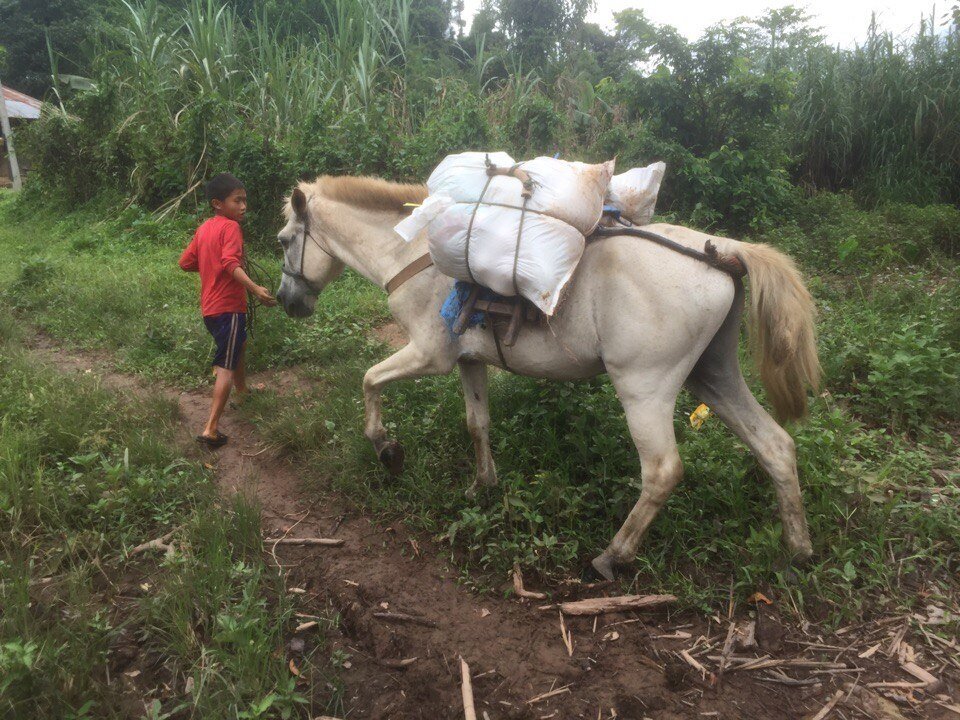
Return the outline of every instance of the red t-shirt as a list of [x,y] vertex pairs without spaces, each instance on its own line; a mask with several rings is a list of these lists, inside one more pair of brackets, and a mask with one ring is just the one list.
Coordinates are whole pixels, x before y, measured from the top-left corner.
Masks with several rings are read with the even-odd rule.
[[179,264],[182,269],[188,271],[199,271],[201,282],[201,295],[200,302],[202,315],[206,317],[229,312],[244,314],[247,310],[246,288],[231,276],[235,268],[243,264],[243,241],[241,229],[237,222],[222,216],[214,216],[203,223],[197,230],[191,242],[180,257]]

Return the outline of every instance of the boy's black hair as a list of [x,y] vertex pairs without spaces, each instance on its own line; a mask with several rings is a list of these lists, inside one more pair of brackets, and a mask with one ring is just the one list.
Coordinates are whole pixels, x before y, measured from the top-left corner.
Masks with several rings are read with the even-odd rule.
[[218,200],[222,202],[226,200],[234,191],[245,188],[242,182],[232,174],[224,172],[213,177],[205,186],[205,191],[208,201]]

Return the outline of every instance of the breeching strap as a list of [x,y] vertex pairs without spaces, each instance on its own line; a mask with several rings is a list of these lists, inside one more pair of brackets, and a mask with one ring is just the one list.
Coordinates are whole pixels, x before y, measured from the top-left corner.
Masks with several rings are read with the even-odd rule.
[[683,245],[656,233],[635,227],[597,227],[588,239],[600,239],[622,235],[627,235],[647,239],[674,251],[705,263],[729,275],[734,279],[740,279],[747,274],[747,270],[738,257],[730,255],[721,255],[710,240],[706,241],[704,251],[700,251]]

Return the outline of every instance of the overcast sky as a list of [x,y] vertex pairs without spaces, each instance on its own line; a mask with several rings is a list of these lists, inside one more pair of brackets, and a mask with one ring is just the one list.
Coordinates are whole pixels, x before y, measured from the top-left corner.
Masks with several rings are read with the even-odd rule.
[[[823,30],[829,42],[850,48],[865,37],[872,10],[876,12],[880,26],[899,35],[917,32],[921,15],[929,16],[934,7],[933,3],[925,0],[809,0],[791,3],[806,8]],[[656,2],[643,2],[636,0],[596,0],[597,8],[588,19],[610,29],[613,25],[613,13],[631,7],[642,8],[649,19],[658,24],[672,25],[690,39],[698,38],[703,29],[720,21],[742,16],[758,16],[769,7],[780,7],[790,3],[765,0],[732,0],[728,2],[713,0],[660,0]],[[480,0],[466,0],[466,16],[470,18],[480,5]],[[935,6],[939,16],[949,8],[949,3],[942,0]]]

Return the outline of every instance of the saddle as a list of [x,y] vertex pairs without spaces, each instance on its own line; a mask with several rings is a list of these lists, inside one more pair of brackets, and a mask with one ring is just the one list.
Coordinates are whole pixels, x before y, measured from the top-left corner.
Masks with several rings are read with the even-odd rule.
[[[469,290],[450,328],[455,335],[460,335],[473,324],[478,313],[490,320],[499,355],[503,358],[501,346],[512,347],[516,342],[524,323],[544,323],[547,317],[540,309],[521,296],[502,297],[475,283],[457,283],[467,285]],[[729,275],[737,282],[747,273],[746,269],[737,257],[719,253],[711,241],[707,240],[703,251],[689,248],[658,234],[622,223],[615,209],[604,207],[605,219],[614,222],[605,226],[600,226],[587,238],[587,242],[596,242],[604,238],[619,235],[628,235],[652,241],[674,251],[705,263]],[[495,325],[498,319],[508,321],[506,333],[500,338]]]
[[544,313],[523,297],[519,296],[496,299],[481,299],[482,287],[471,283],[470,291],[451,329],[456,336],[462,334],[469,325],[471,317],[477,312],[482,313],[494,323],[498,318],[510,320],[502,341],[504,346],[511,347],[516,343],[523,322],[539,322],[546,318]]

